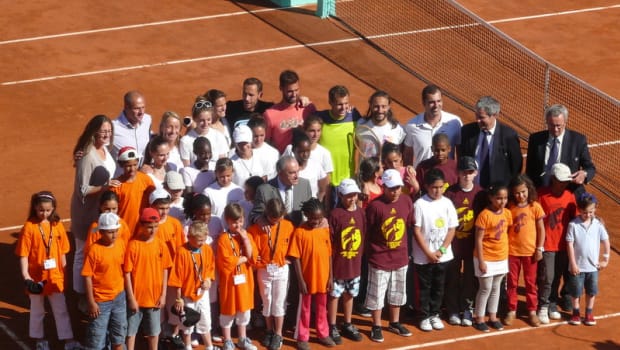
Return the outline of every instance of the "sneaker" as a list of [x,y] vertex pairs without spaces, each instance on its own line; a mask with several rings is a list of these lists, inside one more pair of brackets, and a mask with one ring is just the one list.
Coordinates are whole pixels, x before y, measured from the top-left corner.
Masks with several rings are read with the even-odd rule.
[[477,330],[481,331],[482,332],[489,332],[489,329],[485,322],[477,323],[478,322],[474,323],[473,322],[473,327]]
[[224,341],[219,330],[213,330],[211,334],[212,342],[215,342],[220,343]]
[[489,321],[489,325],[493,328],[500,331],[504,329],[503,325],[502,324],[499,320],[495,320],[493,321]]
[[543,324],[549,324],[550,322],[548,314],[548,310],[547,307],[541,307],[539,311],[538,312],[538,317],[542,325]]
[[171,344],[173,345],[174,349],[183,350],[185,349],[185,345],[183,340],[181,336],[177,335],[173,335],[168,338]]
[[384,341],[384,336],[383,338],[381,327],[379,326],[372,326],[371,333],[371,337],[370,337],[372,341],[381,343],[382,342]]
[[297,349],[300,350],[310,350],[310,346],[308,342],[306,341],[298,341],[297,344]]
[[36,343],[36,350],[50,350],[50,348],[47,340],[38,340]]
[[346,323],[342,325],[341,331],[341,335],[351,340],[358,342],[362,340],[362,336],[359,331],[354,325],[349,323],[347,325]]
[[266,331],[264,336],[260,343],[261,343],[262,346],[267,347],[271,344],[274,333],[271,331]]
[[572,315],[568,322],[569,324],[574,325],[580,325],[581,323],[581,319],[579,315]]
[[422,320],[420,324],[420,329],[427,332],[432,331],[433,328],[431,324],[430,317]]
[[553,320],[557,320],[561,319],[562,316],[561,316],[560,312],[558,312],[557,308],[555,305],[551,305],[548,310],[549,318],[549,319]]
[[472,326],[473,322],[473,316],[471,310],[465,310],[463,313],[463,317],[461,321],[461,325],[465,327],[467,327]]
[[271,338],[271,341],[267,348],[270,350],[280,350],[283,344],[283,337],[277,334],[273,334]]
[[192,338],[191,343],[192,348],[195,348],[199,346],[200,344],[198,340],[199,339],[193,339]]
[[503,320],[504,325],[509,326],[511,326],[513,323],[516,317],[516,311],[509,311],[506,316]]
[[335,344],[339,345],[342,344],[342,338],[336,325],[331,325],[329,331],[329,335]]
[[461,325],[461,319],[458,314],[451,314],[448,319],[448,323],[451,325]]
[[388,328],[388,330],[396,334],[404,337],[408,337],[412,335],[412,333],[400,323],[398,322],[390,322]]
[[530,314],[529,318],[529,322],[531,326],[535,327],[539,327],[541,324],[541,322],[539,318],[536,313],[532,311]]
[[252,344],[251,339],[248,337],[243,337],[245,338],[240,338],[237,344],[237,345],[240,349],[247,350],[257,350],[257,348],[256,346]]
[[435,315],[430,318],[431,325],[433,329],[438,330],[443,330],[445,327],[442,321],[438,315]]
[[323,345],[327,347],[332,347],[336,345],[336,344],[333,339],[329,336],[325,336],[327,337],[318,338],[318,342]]
[[223,344],[222,349],[223,350],[235,350],[235,346],[231,339],[226,339]]
[[361,305],[359,305],[359,306],[355,308],[355,313],[360,316],[365,317],[371,317],[372,315],[371,310],[367,309],[365,306]]
[[84,348],[80,343],[76,341],[71,341],[73,342],[67,343],[63,346],[65,350],[83,350]]
[[589,313],[585,315],[584,323],[585,325],[592,326],[596,325],[596,321],[593,315],[593,313]]

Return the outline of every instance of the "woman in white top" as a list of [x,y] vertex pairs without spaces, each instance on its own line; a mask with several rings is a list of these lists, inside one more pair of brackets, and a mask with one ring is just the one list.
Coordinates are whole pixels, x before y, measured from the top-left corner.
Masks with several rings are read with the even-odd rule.
[[179,146],[181,135],[181,131],[182,121],[178,114],[172,111],[165,111],[159,125],[159,134],[167,140],[169,147],[169,152],[168,163],[175,166],[174,170],[178,172],[184,167],[179,150]]
[[226,95],[223,91],[215,89],[211,89],[204,94],[204,98],[212,103],[215,112],[213,118],[212,122],[211,127],[223,134],[226,139],[229,150],[232,146],[232,140],[230,135],[228,122],[226,118],[226,112],[227,104]]
[[369,99],[369,108],[364,119],[359,120],[359,123],[370,127],[377,136],[382,144],[388,142],[398,145],[401,145],[405,139],[406,133],[393,114],[390,107],[391,101],[389,94],[383,91],[376,91]]
[[168,141],[164,137],[157,135],[151,139],[147,147],[144,162],[140,170],[151,178],[157,188],[163,188],[163,184],[167,171],[176,170],[176,165],[172,164],[168,162],[170,149]]
[[196,158],[193,152],[193,143],[196,138],[201,137],[207,138],[211,143],[213,158],[216,159],[227,157],[229,150],[225,137],[219,132],[211,127],[212,119],[215,113],[211,102],[200,98],[193,106],[192,111],[192,116],[194,127],[186,135],[181,138],[180,145],[180,153],[184,166],[187,166],[194,162]]

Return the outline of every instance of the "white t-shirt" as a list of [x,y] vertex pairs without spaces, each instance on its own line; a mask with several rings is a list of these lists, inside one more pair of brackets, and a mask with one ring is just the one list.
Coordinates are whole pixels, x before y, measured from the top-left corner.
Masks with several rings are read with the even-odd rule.
[[[316,148],[310,152],[309,160],[312,160],[318,163],[323,169],[325,173],[333,173],[334,169],[333,163],[330,151],[321,145],[317,144]],[[285,149],[282,155],[287,155],[294,156],[292,149],[292,145],[288,145]]]
[[181,222],[183,223],[185,220],[185,215],[183,205],[184,201],[184,197],[179,197],[177,201],[173,201],[170,206],[170,210],[168,215],[177,219]]
[[214,129],[209,128],[207,135],[198,135],[197,132],[193,129],[181,138],[179,148],[181,159],[190,161],[192,165],[196,159],[196,156],[193,152],[193,142],[198,137],[205,137],[210,141],[212,152],[212,160],[217,161],[221,155],[227,156],[229,151],[224,135],[220,132]]
[[318,181],[325,178],[327,175],[326,173],[318,162],[309,158],[305,168],[299,171],[299,177],[306,179],[310,182],[311,192],[313,197],[318,197],[318,192],[319,190],[318,185]]
[[184,183],[186,187],[192,187],[194,193],[200,193],[215,181],[216,177],[214,172],[210,170],[206,171],[201,171],[197,169],[192,165],[182,168],[180,173],[182,176]]
[[243,189],[234,183],[232,183],[228,186],[224,188],[220,186],[216,181],[201,192],[210,198],[212,206],[212,215],[219,217],[225,227],[224,209],[227,204],[232,203],[238,203],[245,199],[244,193]]
[[174,165],[174,168],[171,167],[171,169],[177,171],[175,172],[180,172],[180,171],[184,166],[179,152],[179,148],[175,146],[175,147],[170,149],[168,161],[168,164],[173,165]]
[[273,179],[277,174],[276,168],[276,164],[280,156],[279,152],[273,147],[265,142],[258,148],[253,148],[253,156],[259,159],[263,165],[263,168],[266,169],[268,179]]
[[454,159],[455,150],[456,146],[460,144],[461,140],[461,132],[462,122],[459,116],[443,111],[442,112],[440,122],[434,128],[424,120],[424,113],[419,114],[410,120],[405,126],[406,137],[403,143],[408,147],[413,147],[414,159],[413,166],[416,167],[421,162],[432,157],[432,139],[435,134],[442,133],[446,134],[449,138],[451,147],[450,158]]
[[385,125],[379,126],[376,125],[369,119],[363,123],[361,121],[359,123],[367,126],[371,128],[381,142],[381,144],[386,142],[390,142],[394,144],[399,145],[403,142],[406,136],[404,129],[398,124],[395,128],[389,121]]
[[[437,251],[442,246],[450,228],[456,228],[458,225],[458,217],[454,206],[451,200],[443,196],[437,200],[432,200],[428,195],[424,195],[414,203],[415,226],[420,227],[423,238],[427,246],[430,251]],[[414,241],[413,248],[413,256],[415,264],[429,264],[428,257],[424,253],[418,244]],[[454,257],[450,245],[440,259],[440,262],[451,261]]]
[[252,176],[264,176],[268,174],[267,170],[263,168],[263,163],[254,155],[248,160],[240,158],[236,153],[229,158],[232,160],[234,169],[233,176],[233,182],[239,186],[243,187],[247,179]]

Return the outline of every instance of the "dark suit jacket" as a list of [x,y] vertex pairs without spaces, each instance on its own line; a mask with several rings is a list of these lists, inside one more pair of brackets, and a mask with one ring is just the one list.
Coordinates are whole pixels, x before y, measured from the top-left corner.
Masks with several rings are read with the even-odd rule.
[[[511,127],[496,121],[496,126],[492,141],[493,145],[490,152],[491,162],[489,165],[490,173],[488,184],[481,184],[482,187],[487,188],[490,184],[497,183],[508,184],[513,177],[521,172],[522,168],[522,157],[518,135]],[[475,155],[480,129],[477,123],[473,122],[462,127],[461,132],[461,143],[459,147],[459,156],[470,156],[475,158]]]
[[[250,219],[251,223],[255,223],[264,212],[266,204],[271,198],[280,198],[284,203],[284,199],[282,198],[278,189],[277,177],[264,184],[260,185],[257,189],[254,202],[254,207],[250,214]],[[285,218],[291,221],[296,226],[302,223],[302,216],[301,209],[302,203],[310,199],[312,195],[310,184],[308,180],[299,177],[299,183],[293,187],[293,201],[292,203],[293,211],[285,216]]]
[[[572,173],[584,169],[587,173],[586,183],[590,182],[595,175],[596,170],[591,158],[588,148],[586,138],[584,135],[572,130],[566,129],[563,138],[561,148],[560,162],[565,164],[570,168]],[[546,146],[549,139],[549,132],[545,130],[530,135],[528,145],[526,168],[525,172],[532,180],[537,188],[543,185],[543,173],[546,167],[545,158]],[[574,190],[581,186],[575,184],[571,184],[570,189]]]

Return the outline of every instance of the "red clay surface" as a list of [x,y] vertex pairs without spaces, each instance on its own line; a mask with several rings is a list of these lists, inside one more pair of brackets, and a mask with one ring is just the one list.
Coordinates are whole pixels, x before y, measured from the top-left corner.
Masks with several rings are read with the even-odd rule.
[[[352,102],[364,113],[368,97],[377,87],[390,92],[395,98],[395,114],[403,123],[421,108],[419,93],[423,85],[362,42],[354,41],[305,47],[299,45],[354,38],[332,21],[317,19],[312,8],[244,14],[245,9],[261,10],[265,7],[245,2],[234,3],[222,1],[199,2],[184,0],[164,4],[154,1],[133,1],[130,8],[126,2],[114,1],[97,4],[74,1],[47,1],[5,6],[0,23],[0,84],[1,128],[4,137],[0,143],[1,182],[0,195],[4,203],[0,212],[0,229],[21,224],[25,219],[30,193],[48,188],[58,196],[60,215],[67,219],[73,180],[71,149],[87,120],[100,112],[116,118],[122,107],[122,95],[129,90],[138,89],[146,95],[147,110],[157,122],[165,110],[187,114],[195,96],[213,87],[225,91],[231,99],[239,99],[243,78],[255,75],[264,81],[266,100],[278,100],[277,77],[281,69],[296,69],[302,78],[302,93],[310,97],[320,109],[327,107],[327,91],[333,84],[346,84],[352,92]],[[557,65],[614,96],[620,96],[619,67],[615,63],[620,44],[616,27],[620,8],[497,24],[498,28]],[[571,347],[575,348],[614,349],[620,346],[618,315],[600,321],[596,327],[575,327],[560,325],[510,334],[458,341],[448,346],[461,349],[536,346],[550,349]],[[27,335],[28,301],[21,291],[17,260],[13,254],[16,230],[0,230],[0,262],[6,271],[0,293],[0,338],[0,345],[8,349],[22,348],[10,334],[31,347]],[[486,20],[491,20],[611,5],[611,1],[528,1],[503,2],[501,8],[495,1],[472,1],[460,2]],[[408,321],[414,335],[410,338],[400,338],[385,332],[386,342],[378,345],[366,339],[359,347],[380,349],[421,344],[449,339],[480,335],[471,328],[449,327],[443,332],[422,333]],[[601,273],[601,295],[595,307],[598,315],[620,313],[616,302],[620,297],[620,282],[612,276],[619,272],[618,253],[613,252],[610,269]],[[118,30],[7,43],[12,40],[205,16],[210,18]],[[617,205],[603,200],[601,212],[613,234],[619,230]],[[23,83],[19,81],[114,69],[132,67],[119,71]],[[445,101],[445,109],[459,114],[469,122],[473,115],[451,101]],[[356,319],[363,331],[368,332],[368,320]],[[81,335],[80,320],[75,316],[76,334]],[[510,329],[528,327],[520,321]],[[55,337],[53,328],[48,327],[50,339]],[[197,59],[191,62],[175,63],[171,61]]]

